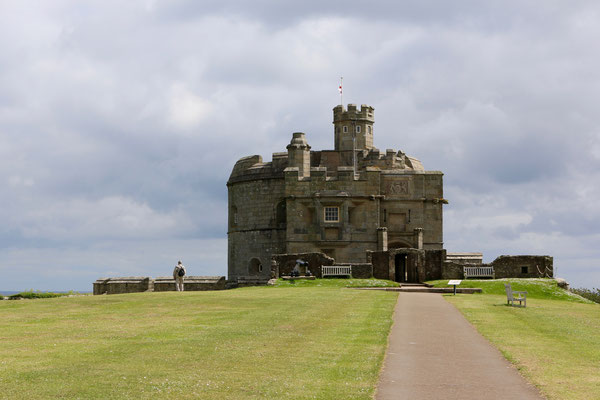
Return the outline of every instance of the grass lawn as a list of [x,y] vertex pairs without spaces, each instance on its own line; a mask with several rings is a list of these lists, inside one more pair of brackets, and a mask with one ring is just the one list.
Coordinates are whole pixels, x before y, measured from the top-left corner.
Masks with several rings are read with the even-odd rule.
[[212,292],[166,292],[11,301],[0,301],[0,392],[2,398],[84,398],[121,399],[125,398],[280,399],[368,399],[372,397],[384,354],[397,293],[349,290],[337,287],[331,280],[330,287],[261,287]]
[[518,367],[523,375],[537,386],[550,399],[600,399],[600,305],[588,301],[572,295],[556,287],[552,280],[511,280],[513,290],[528,290],[527,308],[506,307],[506,297],[503,284],[505,280],[497,281],[463,281],[462,287],[470,285],[484,288],[484,294],[445,296],[448,301],[455,305],[476,328],[484,336],[500,349],[505,356]]

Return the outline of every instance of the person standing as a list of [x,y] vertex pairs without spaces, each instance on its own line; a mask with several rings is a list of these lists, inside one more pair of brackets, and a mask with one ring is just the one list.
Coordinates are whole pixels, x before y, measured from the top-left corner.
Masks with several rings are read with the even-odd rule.
[[175,283],[176,291],[184,291],[184,277],[186,273],[186,270],[184,266],[181,261],[178,261],[178,263],[175,267],[173,272],[173,276],[175,280]]

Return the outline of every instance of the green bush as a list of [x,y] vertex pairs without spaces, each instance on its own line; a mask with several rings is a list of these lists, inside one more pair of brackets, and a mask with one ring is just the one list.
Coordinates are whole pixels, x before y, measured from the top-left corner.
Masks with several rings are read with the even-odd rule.
[[72,291],[65,293],[43,292],[30,290],[30,291],[23,292],[12,295],[8,297],[9,300],[30,299],[50,298],[68,296],[73,294]]
[[570,290],[572,291],[572,292],[581,296],[587,299],[597,303],[600,303],[600,289],[596,288],[593,288],[592,290],[585,288],[575,288]]

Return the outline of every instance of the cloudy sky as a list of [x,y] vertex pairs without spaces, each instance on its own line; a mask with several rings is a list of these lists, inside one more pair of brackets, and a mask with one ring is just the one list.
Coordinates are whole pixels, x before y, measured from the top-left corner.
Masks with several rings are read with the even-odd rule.
[[226,275],[226,180],[237,158],[260,153],[268,162],[273,152],[284,151],[293,131],[304,131],[313,149],[333,149],[332,108],[341,101],[336,87],[344,76],[344,102],[375,106],[375,146],[399,149],[422,160],[426,169],[445,172],[445,247],[450,251],[482,251],[487,262],[502,254],[552,254],[557,274],[577,287],[600,287],[600,4],[596,1],[475,1],[292,1],[258,0],[152,1],[0,0],[0,290],[91,290],[94,279],[106,276],[168,276],[176,260],[183,259],[191,275]]

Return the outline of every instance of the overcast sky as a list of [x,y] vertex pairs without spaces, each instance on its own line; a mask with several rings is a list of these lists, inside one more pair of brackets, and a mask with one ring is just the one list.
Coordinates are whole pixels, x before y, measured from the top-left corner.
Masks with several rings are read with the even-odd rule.
[[393,147],[422,160],[426,170],[443,170],[445,183],[444,240],[447,251],[482,251],[487,262],[502,254],[538,254],[554,256],[555,272],[576,287],[600,287],[600,4],[596,1],[441,1],[245,1],[152,1],[0,0],[0,290],[91,290],[94,279],[111,276],[166,276],[180,258],[191,275],[227,275],[227,179],[237,158],[258,153],[268,162],[273,152],[284,151],[294,131],[304,131],[313,150],[333,149],[332,107],[340,103],[337,87],[344,76],[344,102],[375,106],[375,146],[383,150]]

